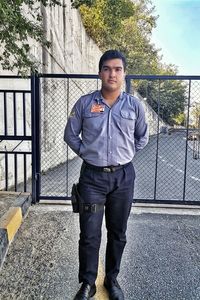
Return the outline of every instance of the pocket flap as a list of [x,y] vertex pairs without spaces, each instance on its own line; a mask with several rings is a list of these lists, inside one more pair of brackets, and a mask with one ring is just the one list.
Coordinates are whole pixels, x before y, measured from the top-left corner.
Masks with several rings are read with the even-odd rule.
[[135,120],[136,118],[136,113],[133,111],[123,111],[122,109],[121,114],[121,116],[126,119]]

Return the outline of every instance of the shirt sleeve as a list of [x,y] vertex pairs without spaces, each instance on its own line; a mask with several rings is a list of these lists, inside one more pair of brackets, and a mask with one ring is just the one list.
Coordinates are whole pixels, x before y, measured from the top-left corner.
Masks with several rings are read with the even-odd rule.
[[80,137],[80,133],[82,128],[82,112],[81,97],[76,103],[72,109],[67,122],[64,133],[64,140],[73,151],[78,155],[79,155],[80,148],[82,141]]
[[136,152],[144,148],[147,144],[149,140],[149,135],[148,126],[145,119],[145,112],[143,107],[141,103],[139,101],[137,117],[135,125],[135,131],[134,135],[135,143],[135,148]]

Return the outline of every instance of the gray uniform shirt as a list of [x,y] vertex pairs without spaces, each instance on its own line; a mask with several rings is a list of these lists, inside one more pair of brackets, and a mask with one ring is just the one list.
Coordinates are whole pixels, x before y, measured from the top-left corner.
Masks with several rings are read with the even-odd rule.
[[136,152],[137,151],[145,147],[148,142],[148,133],[144,110],[142,105],[138,99],[129,94],[122,92],[111,108],[103,98],[100,91],[96,91],[92,93],[82,96],[75,104],[71,112],[65,129],[64,138],[65,142],[69,145],[72,150],[84,160],[92,165],[101,166],[114,166],[126,164],[132,160]]

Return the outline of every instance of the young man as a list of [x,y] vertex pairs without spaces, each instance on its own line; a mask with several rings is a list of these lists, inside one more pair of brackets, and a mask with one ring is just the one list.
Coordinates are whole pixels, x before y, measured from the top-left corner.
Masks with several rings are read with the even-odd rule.
[[143,108],[140,102],[130,94],[120,91],[125,77],[126,61],[122,53],[115,50],[109,50],[104,53],[100,59],[99,64],[99,76],[102,82],[101,90],[81,97],[74,106],[68,120],[65,130],[64,139],[74,152],[83,159],[83,163],[78,187],[80,196],[83,203],[80,215],[79,265],[79,282],[82,283],[81,287],[73,300],[84,300],[88,299],[94,295],[96,291],[95,281],[97,276],[99,254],[99,250],[101,239],[101,228],[104,211],[105,209],[105,216],[107,232],[107,240],[105,274],[104,285],[109,294],[109,299],[121,300],[124,299],[123,293],[116,279],[120,269],[120,264],[123,252],[126,242],[126,236],[127,222],[132,205],[135,173],[132,161],[136,151],[144,148],[148,141],[147,125],[145,121],[145,116]]

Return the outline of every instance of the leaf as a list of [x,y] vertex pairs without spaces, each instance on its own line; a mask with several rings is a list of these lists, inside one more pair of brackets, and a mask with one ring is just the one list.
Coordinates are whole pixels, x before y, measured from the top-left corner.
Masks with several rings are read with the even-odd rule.
[[[1,44],[0,61],[2,69],[12,70],[17,67],[19,74],[29,74],[31,69],[35,70],[36,66],[36,62],[31,59],[29,54],[30,50],[29,40],[31,39],[39,43],[43,47],[50,47],[50,42],[46,39],[42,23],[42,16],[40,13],[40,5],[49,6],[62,5],[60,0],[13,0],[0,0],[0,40]],[[26,6],[28,9],[24,10]]]

